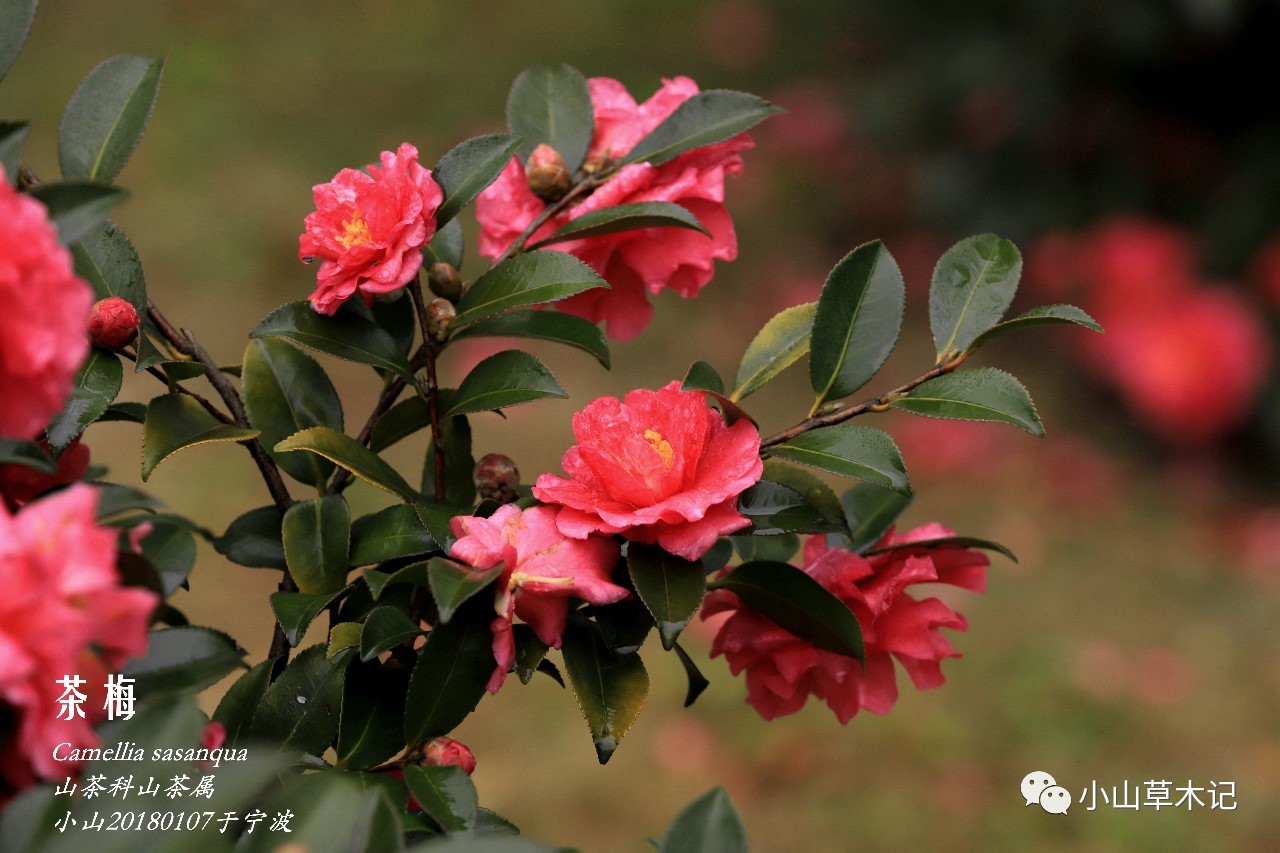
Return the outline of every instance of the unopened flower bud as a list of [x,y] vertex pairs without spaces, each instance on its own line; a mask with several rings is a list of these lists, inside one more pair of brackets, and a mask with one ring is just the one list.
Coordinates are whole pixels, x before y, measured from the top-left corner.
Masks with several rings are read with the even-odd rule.
[[495,453],[484,456],[477,464],[474,470],[473,479],[481,498],[494,500],[504,504],[514,502],[518,496],[516,490],[520,476],[514,461],[505,455]]
[[462,282],[457,269],[451,264],[440,262],[432,265],[428,272],[428,284],[432,293],[453,303],[457,303],[462,294]]
[[526,164],[526,175],[529,187],[534,194],[545,201],[552,202],[557,201],[568,192],[570,185],[570,174],[563,156],[552,147],[544,143],[538,145],[531,154]]
[[476,760],[470,749],[460,742],[448,737],[437,737],[427,742],[424,748],[421,764],[425,766],[438,766],[442,767],[453,766],[461,767],[468,775],[474,771],[476,764]]
[[450,327],[456,312],[454,305],[446,298],[438,298],[431,301],[426,308],[427,324],[429,336],[433,342],[442,343],[448,339]]
[[122,298],[113,296],[99,301],[92,306],[88,328],[89,336],[96,346],[109,350],[119,350],[131,342],[137,337],[140,321],[138,313],[132,304]]

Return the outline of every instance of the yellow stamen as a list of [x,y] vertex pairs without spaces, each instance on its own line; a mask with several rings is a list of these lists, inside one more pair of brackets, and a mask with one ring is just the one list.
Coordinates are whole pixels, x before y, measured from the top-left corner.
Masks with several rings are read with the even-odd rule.
[[344,232],[335,237],[336,242],[342,245],[345,250],[357,245],[363,245],[373,241],[367,224],[364,220],[361,212],[357,209],[353,211],[351,219],[342,221]]
[[674,451],[671,444],[657,431],[650,429],[645,429],[644,437],[651,447],[656,452],[662,457],[665,468],[670,469],[674,456]]

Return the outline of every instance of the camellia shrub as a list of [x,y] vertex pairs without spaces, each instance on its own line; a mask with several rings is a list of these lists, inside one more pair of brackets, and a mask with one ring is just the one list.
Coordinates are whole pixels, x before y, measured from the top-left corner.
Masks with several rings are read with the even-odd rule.
[[[27,125],[0,124],[0,494],[0,846],[5,850],[268,850],[287,842],[309,850],[540,850],[505,819],[481,807],[469,775],[481,757],[450,736],[486,696],[544,673],[573,691],[601,764],[618,749],[645,701],[652,658],[669,654],[686,670],[690,705],[708,683],[679,639],[694,618],[716,618],[712,656],[724,655],[754,709],[767,721],[820,699],[846,724],[861,710],[887,714],[898,697],[900,667],[917,688],[938,687],[965,618],[915,585],[945,584],[981,593],[993,544],[934,523],[903,531],[894,522],[912,498],[906,463],[874,416],[893,408],[933,418],[999,421],[1038,435],[1043,427],[1025,388],[1008,372],[965,364],[976,350],[1003,334],[1060,322],[1101,330],[1082,310],[1057,304],[1004,320],[1023,266],[1017,248],[993,234],[961,240],[937,261],[928,302],[936,359],[896,388],[872,385],[898,339],[906,303],[902,273],[881,242],[860,244],[834,265],[816,302],[786,308],[747,342],[740,364],[723,375],[711,364],[671,365],[667,384],[581,402],[559,470],[523,476],[512,459],[473,445],[470,418],[566,393],[543,362],[515,346],[483,359],[453,388],[440,387],[438,367],[465,338],[540,339],[578,348],[610,367],[609,341],[642,334],[663,289],[692,299],[738,251],[726,196],[750,157],[752,127],[779,110],[761,98],[674,78],[641,103],[617,82],[556,65],[532,68],[515,79],[507,105],[508,132],[466,139],[427,166],[409,141],[314,187],[315,210],[303,222],[298,255],[314,269],[314,291],[251,324],[243,357],[218,360],[148,292],[134,246],[105,216],[125,193],[112,185],[140,138],[160,88],[161,60],[119,55],[93,69],[68,103],[57,137],[61,176],[35,175],[22,158]],[[143,480],[181,449],[208,443],[247,450],[266,487],[217,535],[90,463],[94,423],[137,423]],[[273,645],[266,660],[251,660],[219,626],[193,626],[167,599],[187,583],[202,537],[233,563],[278,572]],[[742,822],[721,788],[685,808],[657,843],[663,851],[746,849]],[[752,415],[751,394],[805,359],[814,402],[781,431],[763,435]],[[349,413],[323,368],[331,357],[366,365],[382,390],[371,412]],[[33,1],[3,0],[0,72],[8,68],[34,18]],[[387,462],[382,451],[421,430],[431,434],[420,481]],[[485,270],[469,282],[459,273],[468,239],[457,215],[474,202]],[[356,477],[388,493],[386,508],[355,518],[343,493]],[[192,696],[240,669],[209,719]],[[126,377],[156,392],[147,405],[116,401]],[[314,623],[327,625],[323,643],[296,648]]]

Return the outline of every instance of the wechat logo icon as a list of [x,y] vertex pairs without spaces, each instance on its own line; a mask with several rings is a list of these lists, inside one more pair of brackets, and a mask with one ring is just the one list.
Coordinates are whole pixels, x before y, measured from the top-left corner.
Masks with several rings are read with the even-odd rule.
[[1021,783],[1021,792],[1027,806],[1037,802],[1047,812],[1055,814],[1065,814],[1071,805],[1072,798],[1065,788],[1058,786],[1054,777],[1044,771],[1033,771],[1025,776]]

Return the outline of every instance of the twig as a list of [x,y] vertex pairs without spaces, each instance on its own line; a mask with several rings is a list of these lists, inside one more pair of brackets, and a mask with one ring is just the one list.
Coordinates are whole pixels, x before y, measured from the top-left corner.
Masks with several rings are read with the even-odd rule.
[[599,187],[613,175],[613,170],[583,180],[575,185],[558,201],[545,207],[528,225],[524,230],[493,263],[492,266],[497,266],[521,251],[531,236],[544,224],[552,218],[567,209],[573,201]]
[[435,367],[435,355],[431,338],[420,278],[414,280],[409,287],[414,304],[422,336],[426,362],[425,367],[426,377],[425,388],[415,372],[415,384],[423,395],[428,408],[432,438],[435,503],[443,503],[445,498],[445,471],[444,440],[440,427],[438,386]]
[[[229,425],[235,424],[232,418],[216,407],[213,403],[202,396],[179,384],[175,383],[170,387],[175,387],[178,392],[192,398],[213,416],[223,423]],[[164,373],[154,366],[147,366],[144,371],[170,386],[168,378]],[[120,350],[119,354],[136,363],[138,359],[133,352],[126,350]]]

